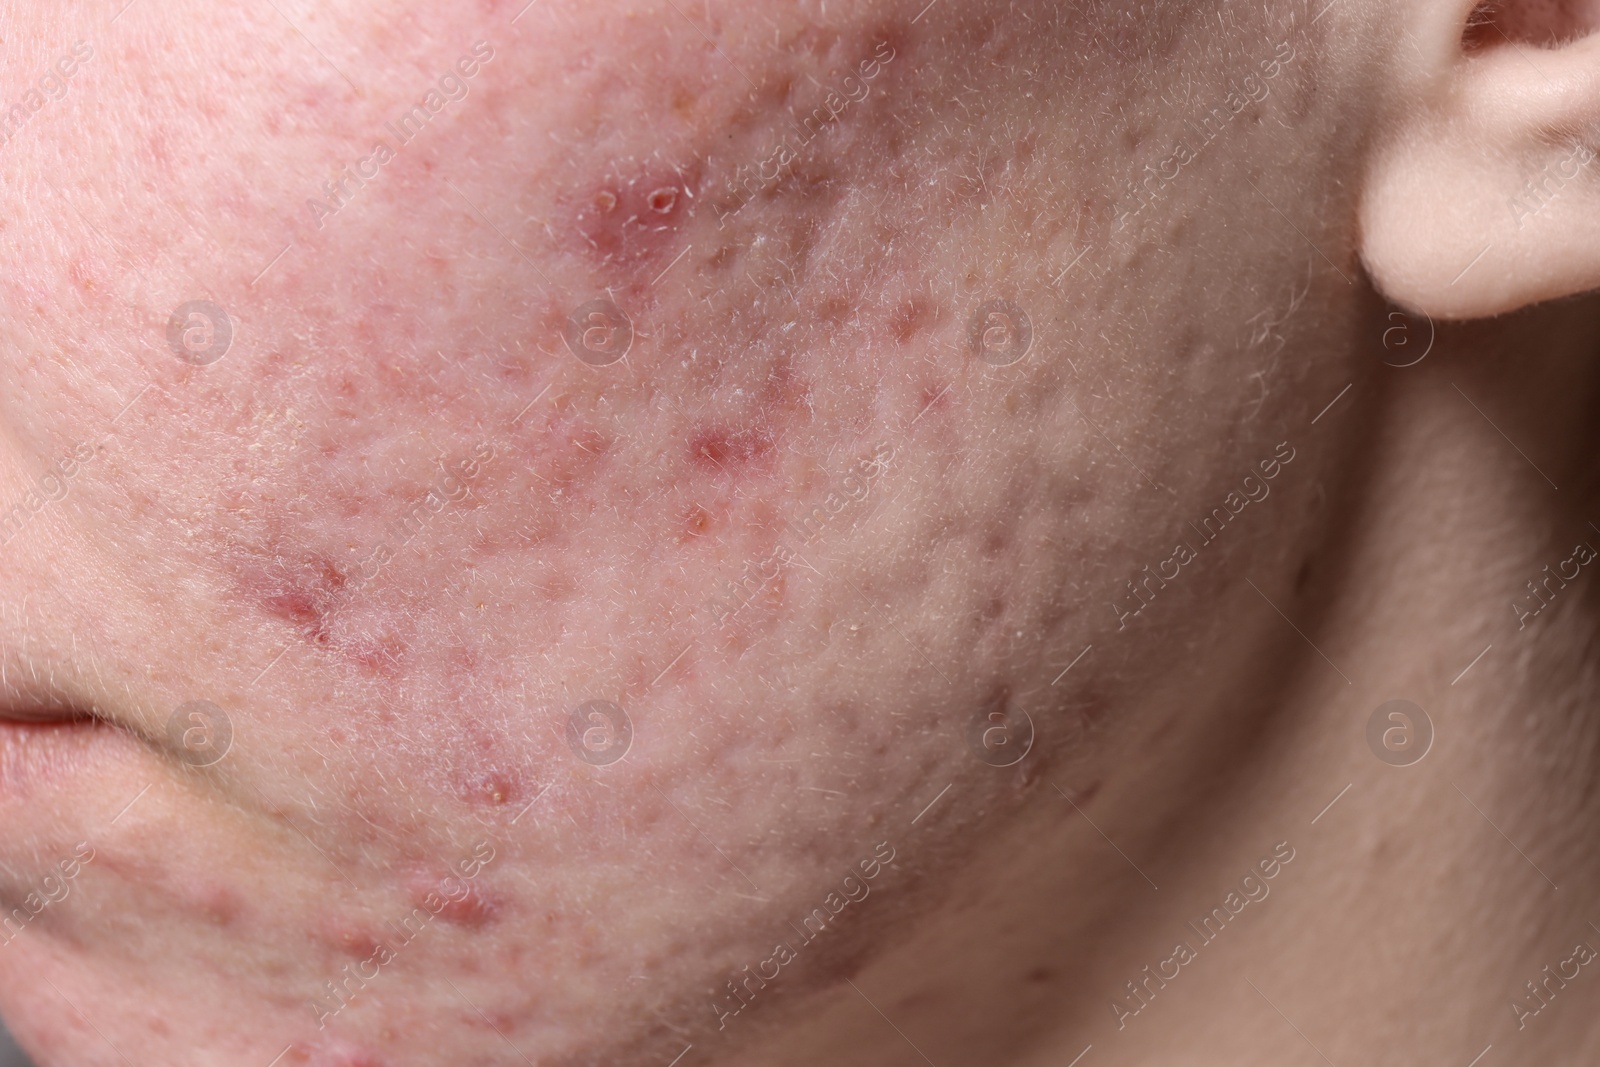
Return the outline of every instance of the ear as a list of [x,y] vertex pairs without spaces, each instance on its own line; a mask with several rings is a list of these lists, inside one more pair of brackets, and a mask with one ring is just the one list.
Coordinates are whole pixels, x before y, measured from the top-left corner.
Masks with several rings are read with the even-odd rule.
[[1397,77],[1363,175],[1360,216],[1362,258],[1377,287],[1393,301],[1436,318],[1472,318],[1507,312],[1522,306],[1600,287],[1600,32],[1600,7],[1591,0],[1507,0],[1491,8],[1468,0],[1407,0],[1408,35],[1388,60]]

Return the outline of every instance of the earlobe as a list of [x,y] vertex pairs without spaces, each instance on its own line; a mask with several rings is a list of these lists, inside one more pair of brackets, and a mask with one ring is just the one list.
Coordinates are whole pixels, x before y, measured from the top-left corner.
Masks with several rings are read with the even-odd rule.
[[[1390,300],[1437,318],[1479,318],[1600,287],[1600,31],[1571,22],[1571,13],[1541,0],[1510,0],[1485,15],[1463,3],[1422,13],[1412,30],[1424,36],[1415,67],[1401,73],[1364,170],[1360,220],[1362,258],[1375,284]],[[1516,36],[1484,18],[1503,19]]]

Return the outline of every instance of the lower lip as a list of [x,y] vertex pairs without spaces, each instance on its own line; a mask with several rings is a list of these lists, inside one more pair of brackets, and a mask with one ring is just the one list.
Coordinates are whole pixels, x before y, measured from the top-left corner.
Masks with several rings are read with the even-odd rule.
[[74,777],[90,766],[102,745],[115,742],[116,729],[101,721],[85,719],[62,721],[29,722],[0,719],[0,799],[10,798],[31,787],[46,786]]

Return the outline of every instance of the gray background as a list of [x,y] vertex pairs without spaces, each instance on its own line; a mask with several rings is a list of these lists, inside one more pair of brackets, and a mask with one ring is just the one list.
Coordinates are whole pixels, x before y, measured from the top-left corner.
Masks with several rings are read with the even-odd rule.
[[0,1023],[0,1067],[31,1067],[31,1063],[21,1051],[17,1049],[4,1029],[3,1023]]

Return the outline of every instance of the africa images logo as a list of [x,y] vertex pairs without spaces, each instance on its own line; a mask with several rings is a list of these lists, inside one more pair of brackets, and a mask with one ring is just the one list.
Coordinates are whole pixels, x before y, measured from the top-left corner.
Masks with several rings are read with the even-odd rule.
[[796,961],[803,950],[831,924],[837,924],[840,916],[850,904],[863,902],[871,892],[869,883],[894,863],[897,853],[892,844],[886,841],[875,845],[872,856],[862,860],[842,877],[838,889],[827,893],[821,904],[801,919],[801,927],[790,925],[800,936],[792,940],[786,937],[775,944],[771,955],[757,963],[754,972],[749,964],[726,982],[727,997],[719,996],[710,1006],[719,1023],[719,1030],[726,1028],[728,1019],[738,1015],[756,999],[758,993],[780,977],[782,969]]
[[472,46],[470,54],[461,56],[415,104],[383,126],[389,137],[376,137],[371,151],[351,165],[345,164],[339,167],[336,177],[323,183],[324,198],[307,198],[306,207],[313,221],[320,230],[327,219],[346,207],[366,185],[379,177],[383,168],[397,157],[399,149],[411,142],[428,124],[450,104],[464,100],[470,92],[470,81],[496,54],[489,42],[479,40]]

